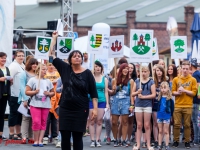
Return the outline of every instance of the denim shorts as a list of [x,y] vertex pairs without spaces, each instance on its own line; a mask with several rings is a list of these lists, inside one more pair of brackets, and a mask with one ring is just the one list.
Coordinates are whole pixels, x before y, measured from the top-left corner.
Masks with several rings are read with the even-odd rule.
[[157,123],[159,123],[170,124],[170,119],[157,119]]
[[130,99],[113,99],[111,103],[111,114],[116,115],[126,115],[130,114],[129,110],[130,104]]
[[[106,102],[98,102],[98,108],[106,108]],[[93,102],[91,100],[89,103],[89,109],[93,109]]]

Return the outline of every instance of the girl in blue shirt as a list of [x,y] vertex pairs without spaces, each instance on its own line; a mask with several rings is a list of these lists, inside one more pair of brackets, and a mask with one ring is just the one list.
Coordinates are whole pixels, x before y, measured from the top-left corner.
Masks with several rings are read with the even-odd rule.
[[162,82],[160,86],[160,91],[158,96],[158,100],[157,117],[157,121],[159,130],[158,141],[158,150],[162,150],[161,145],[163,138],[163,132],[165,136],[165,140],[166,150],[169,150],[169,131],[170,119],[173,113],[174,107],[174,103],[172,99],[172,94],[170,90],[169,84],[166,82]]

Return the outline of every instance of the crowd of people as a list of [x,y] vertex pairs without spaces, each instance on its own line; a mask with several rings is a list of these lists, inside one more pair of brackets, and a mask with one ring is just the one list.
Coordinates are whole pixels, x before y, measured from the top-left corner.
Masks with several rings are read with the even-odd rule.
[[[8,139],[19,140],[24,144],[31,140],[34,142],[32,146],[37,147],[42,147],[50,142],[54,143],[56,147],[60,147],[64,150],[70,150],[72,145],[74,150],[83,150],[83,136],[90,136],[91,142],[89,147],[102,147],[102,141],[101,137],[102,129],[104,123],[106,131],[104,142],[109,145],[113,142],[114,147],[122,146],[127,147],[131,146],[134,150],[138,150],[142,147],[149,150],[162,149],[170,150],[171,134],[173,135],[173,142],[171,147],[179,147],[180,132],[183,130],[183,141],[187,149],[191,148],[191,144],[197,147],[200,143],[200,135],[199,130],[200,122],[198,117],[200,113],[199,107],[200,101],[200,73],[198,69],[198,64],[196,58],[189,61],[183,61],[178,68],[172,64],[167,67],[162,59],[151,68],[150,65],[141,63],[139,71],[134,63],[130,63],[124,58],[120,59],[118,65],[114,67],[108,76],[104,74],[104,68],[101,62],[96,59],[93,69],[89,70],[88,54],[75,50],[69,54],[68,60],[63,60],[56,58],[54,48],[58,34],[54,31],[49,57],[53,58],[52,62],[41,63],[32,56],[28,56],[25,61],[24,51],[18,49],[15,53],[15,60],[7,67],[5,66],[7,54],[0,51],[0,139],[7,140],[3,135],[4,121],[4,117],[7,101],[10,107],[10,112],[8,120],[9,131],[9,135]],[[18,109],[22,105],[25,107],[29,116],[19,113]]]

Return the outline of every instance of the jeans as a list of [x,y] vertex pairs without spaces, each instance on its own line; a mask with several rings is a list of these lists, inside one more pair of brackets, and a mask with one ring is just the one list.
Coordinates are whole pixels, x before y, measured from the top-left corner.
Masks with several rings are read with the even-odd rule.
[[200,129],[199,129],[197,121],[198,117],[199,106],[200,106],[199,104],[193,104],[192,119],[194,131],[194,143],[198,144],[200,141]]
[[112,101],[111,106],[111,114],[114,115],[127,115],[131,112],[129,112],[130,102],[130,98],[118,99],[116,98]]
[[191,130],[191,125],[190,127],[192,112],[192,108],[175,108],[173,116],[174,120],[174,141],[180,142],[179,141],[180,131],[180,127],[182,122],[182,118],[184,121],[183,123],[184,129],[185,142],[190,142]]

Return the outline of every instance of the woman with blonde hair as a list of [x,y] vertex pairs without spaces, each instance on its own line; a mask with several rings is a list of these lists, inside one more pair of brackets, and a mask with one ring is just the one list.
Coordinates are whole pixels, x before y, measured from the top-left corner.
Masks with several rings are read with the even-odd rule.
[[150,127],[150,123],[152,111],[152,99],[154,99],[156,95],[155,86],[154,82],[150,77],[149,79],[150,72],[148,66],[143,66],[140,66],[141,72],[140,79],[137,79],[133,87],[132,93],[132,97],[136,96],[135,103],[135,112],[137,124],[137,130],[136,134],[137,134],[136,138],[137,146],[136,144],[133,148],[133,150],[139,150],[140,148],[141,139],[142,129],[143,125],[144,125],[147,144],[147,146],[148,150],[153,150],[153,147],[151,147],[150,142],[150,134],[151,132]]

